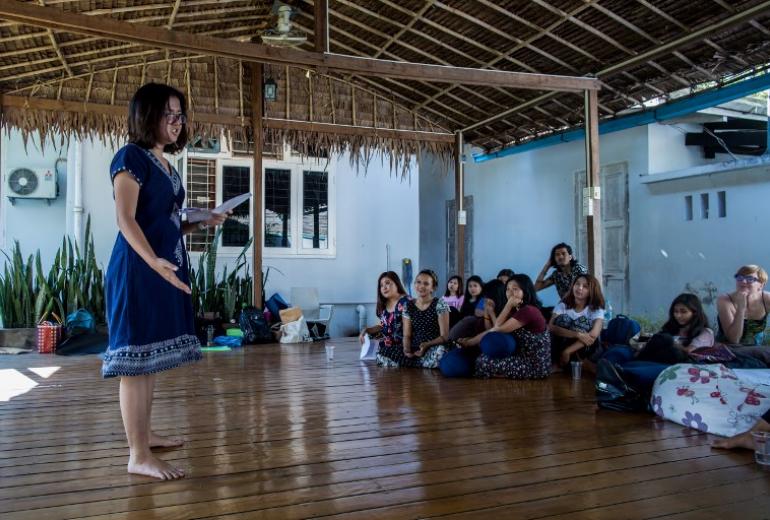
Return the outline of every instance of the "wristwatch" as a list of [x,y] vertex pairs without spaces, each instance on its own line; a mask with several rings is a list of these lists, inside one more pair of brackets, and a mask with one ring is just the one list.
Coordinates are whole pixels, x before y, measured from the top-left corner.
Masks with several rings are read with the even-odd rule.
[[209,227],[207,223],[204,222],[200,222],[198,225],[198,229],[200,230],[204,230],[208,228]]

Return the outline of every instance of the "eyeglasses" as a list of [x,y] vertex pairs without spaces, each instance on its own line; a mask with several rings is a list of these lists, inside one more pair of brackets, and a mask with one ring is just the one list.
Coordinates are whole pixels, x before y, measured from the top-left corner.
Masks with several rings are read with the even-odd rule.
[[172,124],[173,125],[178,123],[183,125],[187,123],[187,118],[185,114],[179,113],[166,112],[163,114],[168,124]]
[[742,282],[753,283],[761,281],[757,278],[758,277],[747,275],[743,275],[737,274],[739,275],[735,275],[735,280],[738,282]]

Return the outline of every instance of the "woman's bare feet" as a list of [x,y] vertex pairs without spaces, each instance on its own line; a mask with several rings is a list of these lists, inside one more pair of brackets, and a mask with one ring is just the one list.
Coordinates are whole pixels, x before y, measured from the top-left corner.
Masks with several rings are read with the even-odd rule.
[[150,432],[149,437],[149,448],[170,448],[182,446],[184,444],[184,440],[180,437],[167,437],[159,435],[154,432]]
[[751,430],[729,438],[715,440],[712,444],[713,448],[726,449],[736,449],[740,448],[752,450],[755,448]]
[[141,475],[164,480],[169,480],[183,478],[185,475],[184,471],[180,468],[175,467],[160,459],[151,454],[144,456],[130,456],[127,468],[129,473]]

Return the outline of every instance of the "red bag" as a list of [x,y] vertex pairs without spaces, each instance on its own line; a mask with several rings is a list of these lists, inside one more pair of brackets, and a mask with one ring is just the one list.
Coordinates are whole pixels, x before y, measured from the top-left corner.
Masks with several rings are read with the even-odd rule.
[[51,354],[55,353],[57,347],[62,337],[62,325],[58,323],[47,321],[37,324],[37,347],[39,353],[44,353]]

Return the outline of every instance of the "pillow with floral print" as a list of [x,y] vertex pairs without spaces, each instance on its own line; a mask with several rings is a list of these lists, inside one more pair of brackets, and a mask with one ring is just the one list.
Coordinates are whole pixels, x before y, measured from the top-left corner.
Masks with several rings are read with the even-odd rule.
[[770,386],[756,382],[741,381],[732,370],[720,364],[675,364],[663,371],[656,380],[651,397],[651,405],[654,412],[660,417],[693,429],[722,436],[732,436],[749,430],[770,407]]

